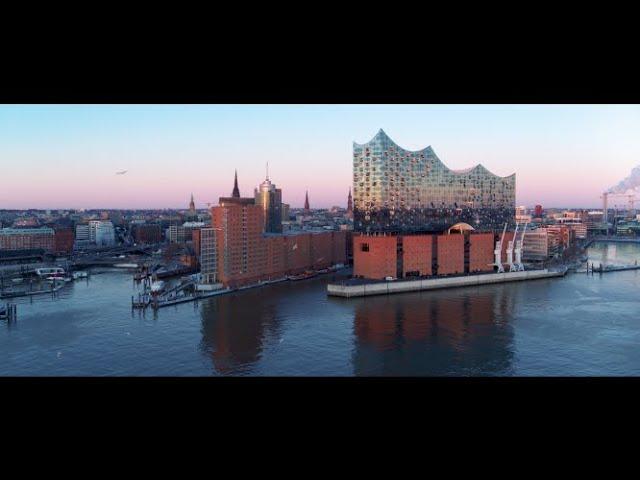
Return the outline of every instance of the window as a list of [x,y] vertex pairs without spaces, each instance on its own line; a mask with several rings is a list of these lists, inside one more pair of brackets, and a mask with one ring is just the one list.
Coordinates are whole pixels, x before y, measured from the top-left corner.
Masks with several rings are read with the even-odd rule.
[[364,252],[369,252],[369,244],[367,243],[362,243],[361,246],[361,251]]

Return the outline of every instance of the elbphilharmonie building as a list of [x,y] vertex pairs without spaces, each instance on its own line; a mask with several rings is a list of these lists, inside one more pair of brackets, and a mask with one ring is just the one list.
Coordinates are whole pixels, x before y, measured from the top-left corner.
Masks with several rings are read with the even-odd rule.
[[445,230],[458,223],[465,223],[477,230],[502,230],[505,223],[512,224],[515,216],[515,174],[505,177],[496,176],[481,165],[463,170],[451,170],[438,158],[431,147],[416,151],[408,151],[395,144],[381,129],[370,142],[363,144],[353,143],[353,178],[354,230],[362,232],[436,232]]

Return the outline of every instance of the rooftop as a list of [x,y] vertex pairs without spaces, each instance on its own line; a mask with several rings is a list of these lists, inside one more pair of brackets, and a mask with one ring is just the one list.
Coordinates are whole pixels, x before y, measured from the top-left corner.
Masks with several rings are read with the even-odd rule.
[[26,234],[28,235],[45,234],[49,234],[53,235],[55,233],[54,230],[48,227],[40,227],[38,228],[4,228],[0,229],[0,235],[22,235]]

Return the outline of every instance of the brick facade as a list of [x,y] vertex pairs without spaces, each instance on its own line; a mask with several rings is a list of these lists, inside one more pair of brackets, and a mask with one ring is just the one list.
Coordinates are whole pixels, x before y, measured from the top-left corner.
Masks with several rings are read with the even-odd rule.
[[493,233],[471,233],[469,236],[469,273],[486,272],[491,272],[495,269],[493,265],[494,259],[494,248],[495,242]]
[[72,252],[74,247],[75,238],[75,234],[72,228],[56,228],[54,236],[54,253],[64,254]]
[[353,250],[354,262],[353,275],[357,277],[362,277],[372,279],[383,279],[386,277],[396,277],[397,273],[397,236],[379,236],[353,235]]
[[438,275],[460,274],[464,272],[464,235],[460,234],[453,234],[449,235],[437,235],[437,261],[438,267],[437,271]]
[[162,242],[162,235],[161,226],[158,224],[136,224],[132,226],[132,235],[136,243],[149,244],[153,244]]
[[433,235],[408,235],[403,237],[403,274],[405,277],[414,272],[419,276],[432,275],[432,258],[433,250],[432,246],[433,240]]
[[263,212],[261,207],[248,203],[237,202],[211,208],[212,225],[216,230],[218,278],[224,285],[234,287],[256,283],[260,281],[273,280],[315,269],[325,268],[335,264],[346,262],[346,232],[340,231],[316,232],[303,232],[295,234],[264,234]]

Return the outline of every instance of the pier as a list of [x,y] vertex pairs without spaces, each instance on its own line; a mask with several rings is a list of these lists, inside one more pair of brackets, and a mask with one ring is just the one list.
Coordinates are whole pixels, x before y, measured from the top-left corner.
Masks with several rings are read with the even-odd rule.
[[327,285],[327,295],[332,296],[344,297],[346,298],[409,292],[438,289],[486,285],[500,283],[559,277],[563,277],[567,273],[566,269],[555,271],[544,270],[535,270],[500,273],[491,273],[476,275],[469,275],[453,277],[428,278],[417,280],[377,281],[348,281]]
[[601,274],[604,273],[624,271],[633,270],[640,270],[640,265],[635,264],[633,265],[628,265],[616,266],[612,265],[604,266],[601,263],[598,268],[595,268],[592,263],[590,267],[587,262],[587,268],[583,270],[576,271],[576,273],[582,273],[593,274],[597,273]]

